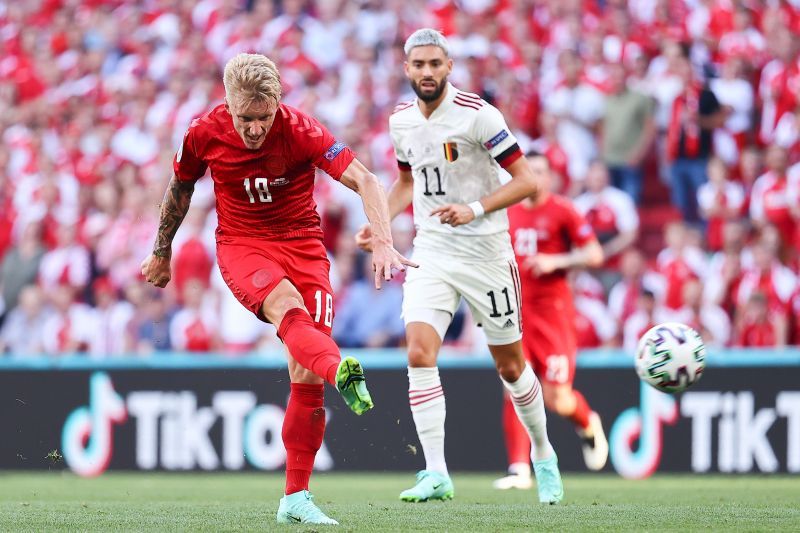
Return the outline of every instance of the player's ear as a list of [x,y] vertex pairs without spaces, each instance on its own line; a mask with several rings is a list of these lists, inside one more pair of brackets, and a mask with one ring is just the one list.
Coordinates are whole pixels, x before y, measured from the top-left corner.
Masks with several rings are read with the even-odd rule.
[[224,99],[224,105],[227,112],[232,115],[232,113],[230,108],[229,103],[226,96]]
[[410,77],[409,72],[409,65],[408,61],[404,61],[404,71],[407,77]]
[[447,63],[448,70],[448,74],[452,73],[453,65],[454,67],[454,62],[452,58],[448,58]]

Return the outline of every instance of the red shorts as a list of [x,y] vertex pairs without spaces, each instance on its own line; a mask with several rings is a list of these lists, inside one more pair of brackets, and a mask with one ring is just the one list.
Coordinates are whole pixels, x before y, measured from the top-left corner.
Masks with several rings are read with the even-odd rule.
[[260,319],[267,322],[261,311],[262,303],[281,280],[288,279],[298,291],[317,329],[330,336],[333,318],[333,295],[329,278],[330,263],[321,239],[310,237],[272,241],[257,239],[236,238],[217,243],[217,257],[222,277],[237,299]]
[[554,384],[572,384],[574,379],[577,344],[574,320],[574,309],[571,299],[557,299],[535,302],[524,302],[522,311],[523,321],[523,352],[540,380]]

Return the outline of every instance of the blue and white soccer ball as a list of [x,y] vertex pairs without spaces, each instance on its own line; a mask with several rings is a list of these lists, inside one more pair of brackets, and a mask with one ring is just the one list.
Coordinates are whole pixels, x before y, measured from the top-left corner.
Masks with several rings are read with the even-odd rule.
[[661,391],[670,393],[681,392],[699,380],[705,368],[706,350],[704,343],[699,333],[685,324],[674,322],[668,322],[656,326],[647,331],[640,339],[636,354],[635,367],[640,379]]

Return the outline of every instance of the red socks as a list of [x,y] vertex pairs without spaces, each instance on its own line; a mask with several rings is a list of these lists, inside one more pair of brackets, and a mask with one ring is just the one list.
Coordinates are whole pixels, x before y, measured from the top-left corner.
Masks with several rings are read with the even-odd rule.
[[316,329],[309,315],[304,309],[295,308],[286,312],[278,329],[278,333],[292,356],[300,365],[326,380],[331,385],[336,386],[336,371],[341,360],[339,348],[331,337]]
[[513,403],[508,394],[504,394],[503,407],[503,426],[509,465],[517,463],[529,464],[531,460],[531,445],[530,438],[527,431],[520,421],[515,411]]
[[285,494],[289,495],[302,490],[307,490],[316,454],[322,444],[325,426],[324,393],[324,384],[290,383],[291,390],[282,428],[282,439],[287,453],[286,466],[286,479]]
[[591,408],[583,395],[578,391],[573,389],[573,394],[576,401],[575,411],[568,417],[572,422],[581,429],[586,429],[589,425],[589,417],[591,413]]

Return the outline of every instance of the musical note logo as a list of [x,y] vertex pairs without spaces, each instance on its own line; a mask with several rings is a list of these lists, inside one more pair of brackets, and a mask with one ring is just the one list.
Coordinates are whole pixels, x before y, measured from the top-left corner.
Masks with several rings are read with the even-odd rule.
[[[663,446],[662,429],[663,424],[673,424],[677,421],[679,413],[677,402],[674,397],[656,390],[641,381],[640,386],[640,408],[632,407],[627,409],[619,415],[611,429],[609,441],[611,462],[618,473],[625,478],[639,479],[648,477],[654,473],[659,465]],[[634,450],[634,444],[638,439],[638,445]]]

